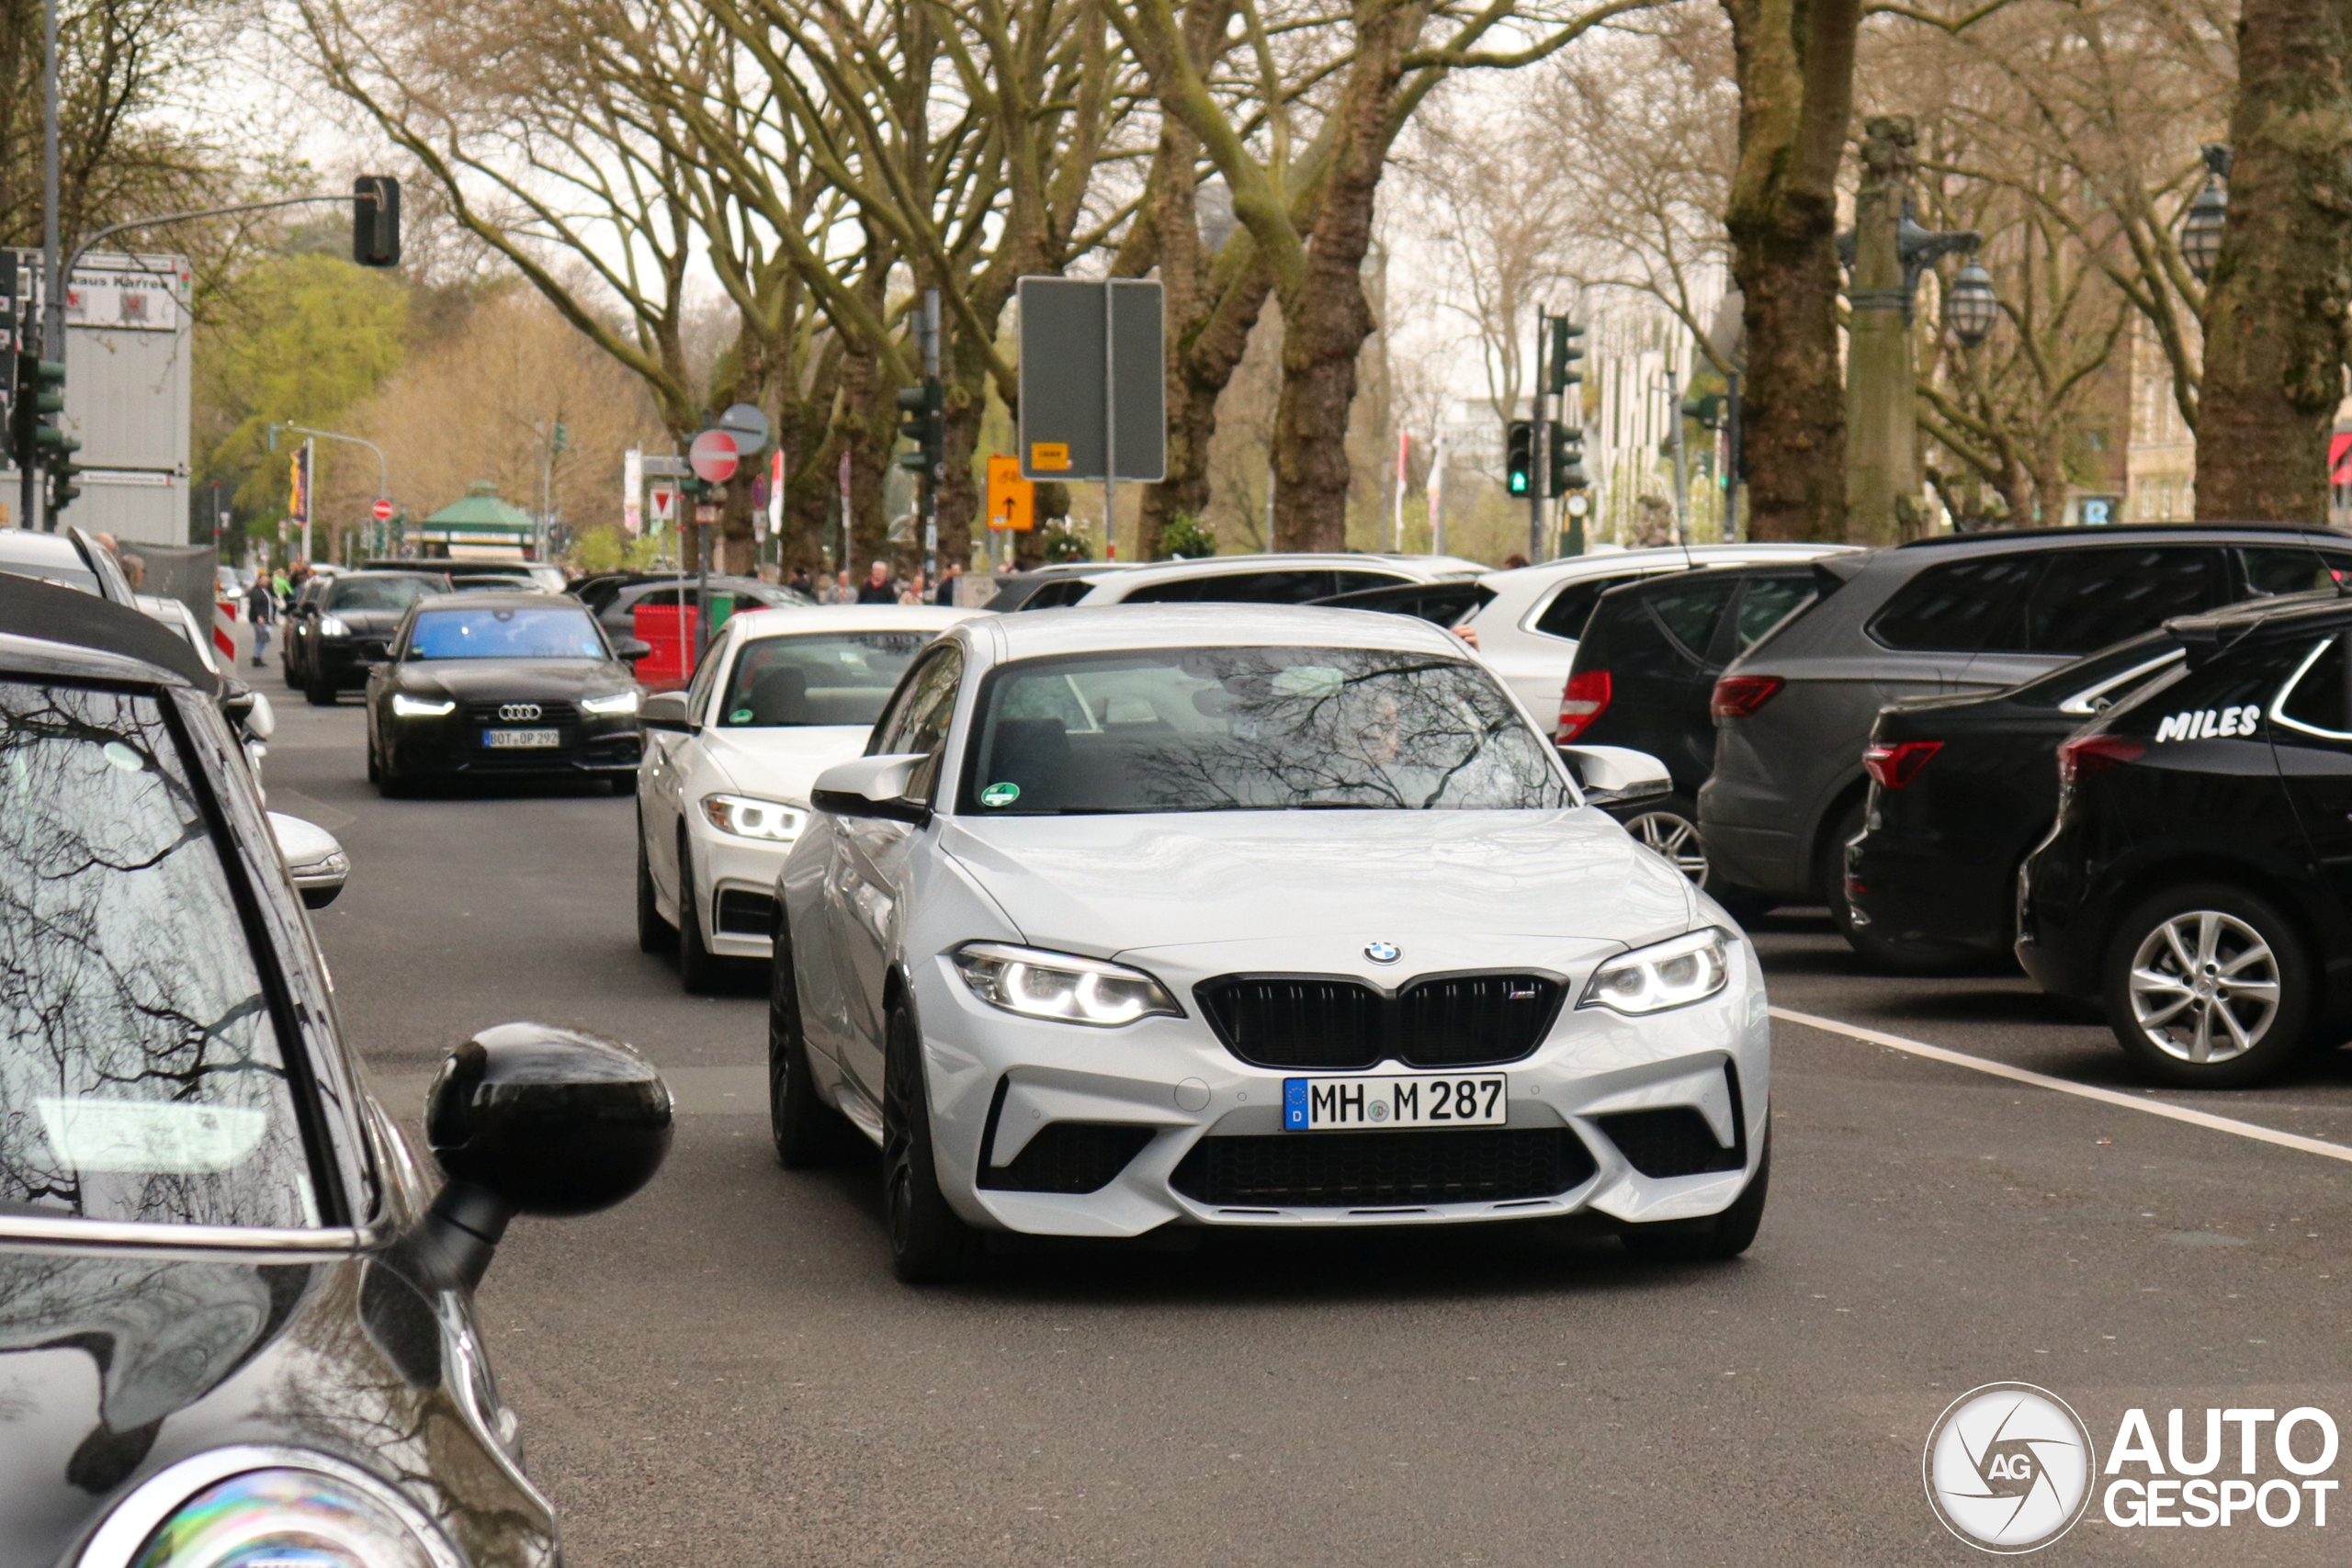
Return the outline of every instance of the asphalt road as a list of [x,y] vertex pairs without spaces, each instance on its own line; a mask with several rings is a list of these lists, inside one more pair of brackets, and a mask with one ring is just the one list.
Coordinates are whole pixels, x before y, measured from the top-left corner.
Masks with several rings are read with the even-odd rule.
[[[348,892],[317,919],[348,1031],[394,1109],[413,1122],[423,1078],[472,1029],[535,1018],[628,1038],[672,1075],[684,1112],[670,1164],[648,1191],[612,1214],[511,1230],[481,1298],[500,1378],[524,1418],[533,1471],[563,1512],[569,1568],[644,1564],[1806,1564],[1982,1561],[1933,1517],[1921,1492],[1921,1445],[1939,1410],[1976,1384],[2022,1379],[2060,1393],[2105,1450],[2127,1407],[2188,1408],[2194,1448],[2205,1406],[2324,1407],[2352,1427],[2345,1161],[2002,1078],[1785,1021],[1776,1028],[1773,1194],[1754,1251],[1729,1266],[1637,1265],[1612,1243],[1507,1232],[1231,1239],[1183,1256],[1075,1254],[1003,1259],[984,1283],[917,1292],[888,1275],[871,1162],[813,1175],[780,1171],[765,1139],[761,998],[691,998],[632,939],[631,801],[556,787],[384,803],[365,784],[359,708],[311,711],[288,693],[266,770],[275,808],[311,817],[341,836],[356,864]],[[2289,1082],[2227,1097],[2143,1096],[2098,1026],[2047,1002],[2015,975],[1902,983],[1867,976],[1817,920],[1782,915],[1759,927],[1776,1004],[2084,1083],[2352,1145],[2352,1055],[2321,1057]],[[2324,1528],[2118,1529],[2093,1510],[2045,1562],[2334,1563],[2350,1499]]]

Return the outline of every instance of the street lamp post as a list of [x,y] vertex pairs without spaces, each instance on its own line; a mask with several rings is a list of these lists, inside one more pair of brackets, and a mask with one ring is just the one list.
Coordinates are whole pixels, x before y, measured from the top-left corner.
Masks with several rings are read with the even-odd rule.
[[1946,294],[1944,319],[1962,346],[1972,349],[1982,344],[1996,322],[1999,306],[1990,274],[1973,259],[1963,267]]
[[2224,143],[2206,144],[2200,152],[2209,174],[2205,184],[2188,208],[2180,223],[2178,243],[2184,262],[2200,284],[2207,282],[2219,260],[2226,220],[2228,181],[2232,166],[2232,148]]

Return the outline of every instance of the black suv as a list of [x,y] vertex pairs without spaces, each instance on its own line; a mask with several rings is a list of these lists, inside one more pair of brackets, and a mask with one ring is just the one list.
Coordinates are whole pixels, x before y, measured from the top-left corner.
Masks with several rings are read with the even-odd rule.
[[2352,601],[2327,595],[2238,608],[2171,624],[2187,650],[2184,661],[2111,708],[2058,748],[2060,795],[2056,828],[2027,860],[2019,879],[2017,955],[2047,991],[2100,1002],[2121,1045],[2154,1079],[2182,1085],[2235,1088],[2272,1073],[2308,1045],[2338,1043],[2352,1027],[2352,669],[2344,654],[2352,631]]
[[420,599],[453,592],[450,578],[439,572],[364,570],[315,581],[300,598],[288,618],[286,660],[291,684],[296,674],[308,702],[319,705],[333,704],[342,691],[364,688],[371,667],[386,660],[390,637],[407,609]]
[[1621,814],[1630,830],[1704,887],[1710,868],[1696,821],[1695,796],[1713,768],[1716,737],[1710,711],[1711,689],[1726,665],[1815,596],[1817,586],[1811,561],[1713,566],[1630,582],[1601,594],[1583,629],[1557,716],[1557,743],[1619,746],[1647,753],[1664,762],[1673,782],[1673,794]]
[[1714,688],[1718,739],[1714,770],[1697,800],[1712,868],[1711,892],[1743,890],[1772,899],[1825,901],[1845,925],[1841,849],[1861,828],[1865,805],[1864,742],[1881,706],[1906,697],[1995,690],[2022,682],[2175,617],[2220,608],[2237,601],[2329,586],[2352,575],[2352,536],[2323,529],[2246,524],[2131,525],[1949,536],[1815,563],[1821,600],[1731,666]]

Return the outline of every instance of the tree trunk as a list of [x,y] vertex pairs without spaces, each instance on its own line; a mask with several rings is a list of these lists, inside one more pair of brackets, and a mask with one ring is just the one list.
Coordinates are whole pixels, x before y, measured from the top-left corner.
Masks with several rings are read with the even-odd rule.
[[1726,217],[1735,276],[1742,291],[1747,344],[1741,415],[1751,538],[1843,542],[1846,529],[1843,397],[1837,330],[1836,179],[1852,101],[1858,0],[1721,0],[1733,24],[1740,105],[1739,152]]
[[2199,519],[2278,520],[2324,525],[2328,501],[2327,454],[2335,411],[2344,395],[2348,309],[2352,309],[2352,86],[2346,75],[2352,47],[2352,0],[2245,0],[2239,27],[2239,96],[2230,121],[2233,157],[2223,243],[2209,289],[2203,373],[2198,420],[2196,507]]

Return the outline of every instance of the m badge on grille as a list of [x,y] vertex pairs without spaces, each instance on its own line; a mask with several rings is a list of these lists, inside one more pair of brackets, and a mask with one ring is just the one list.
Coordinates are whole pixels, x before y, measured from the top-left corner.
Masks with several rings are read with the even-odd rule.
[[1365,954],[1374,964],[1389,964],[1397,962],[1401,955],[1401,950],[1390,942],[1376,941],[1368,944],[1364,950]]

